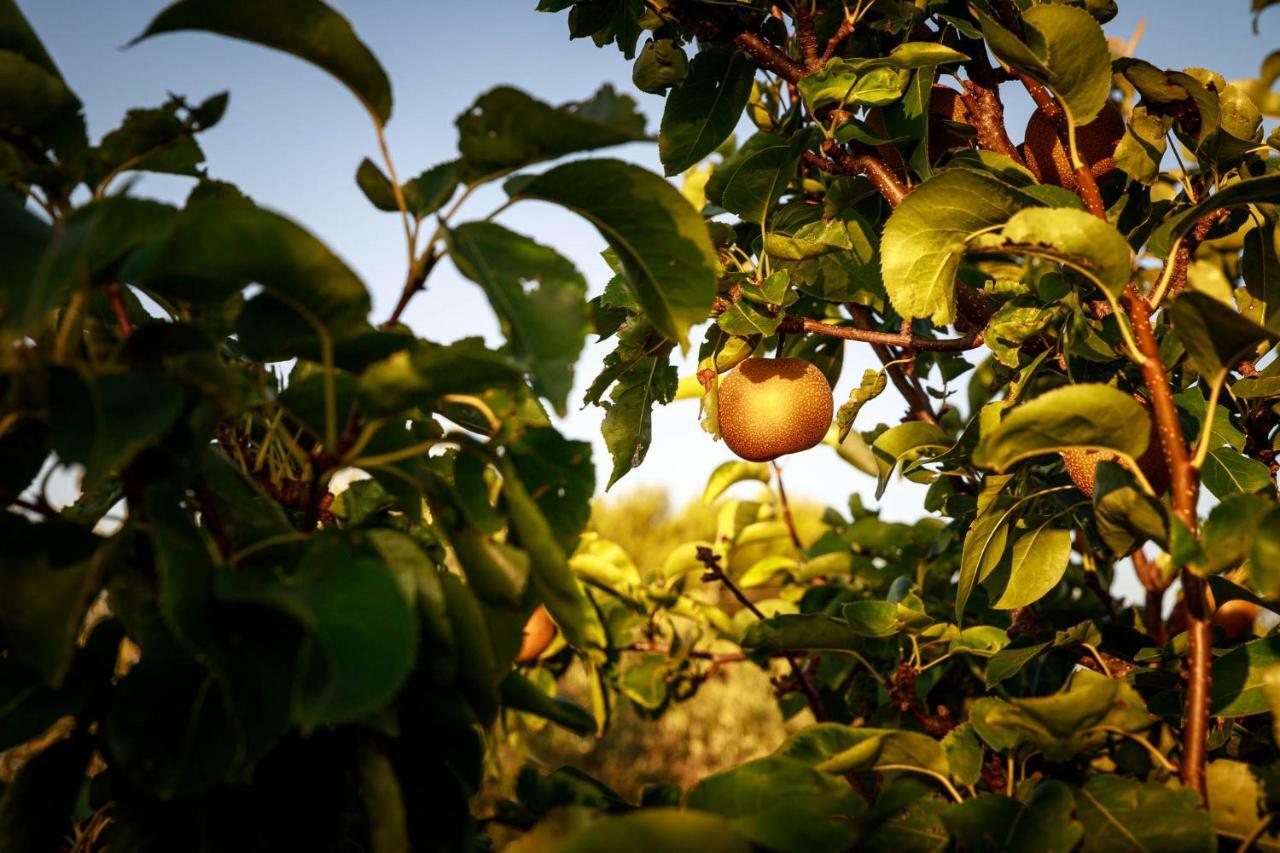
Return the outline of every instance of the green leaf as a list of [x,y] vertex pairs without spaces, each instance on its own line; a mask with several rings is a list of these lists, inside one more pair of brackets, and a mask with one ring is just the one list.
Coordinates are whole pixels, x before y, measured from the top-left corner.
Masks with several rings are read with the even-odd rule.
[[1252,229],[1244,237],[1244,246],[1241,261],[1241,274],[1248,292],[1257,302],[1261,302],[1261,314],[1264,324],[1272,330],[1280,331],[1280,248],[1277,243],[1280,230],[1273,226]]
[[661,178],[638,167],[615,160],[585,160],[565,164],[508,189],[514,199],[537,199],[558,204],[581,215],[596,226],[618,257],[628,286],[651,323],[663,334],[687,348],[687,327],[705,319],[714,296],[717,255],[702,217],[675,188]]
[[921,184],[896,207],[885,226],[881,242],[881,261],[884,285],[895,310],[906,319],[931,318],[935,325],[949,325],[955,318],[954,290],[956,274],[969,240],[979,232],[1004,223],[1020,209],[1041,206],[1037,199],[987,174],[965,169],[948,169]]
[[0,622],[11,656],[31,668],[52,688],[61,684],[71,666],[83,620],[100,585],[112,545],[102,543],[86,529],[58,519],[37,525],[16,514],[6,513],[0,517],[0,560],[6,568],[0,575],[0,598],[8,604],[0,610]]
[[720,205],[749,222],[762,223],[771,209],[776,205],[795,177],[796,167],[803,152],[809,145],[811,134],[809,130],[800,130],[780,144],[755,149],[736,162],[735,167],[725,183],[720,198]]
[[1255,523],[1256,533],[1253,537],[1249,552],[1250,568],[1250,578],[1257,589],[1264,594],[1273,598],[1280,594],[1280,508],[1272,507],[1266,515],[1262,515]]
[[666,175],[679,174],[709,155],[733,132],[749,99],[756,68],[750,59],[739,51],[710,47],[700,51],[690,63],[688,77],[668,95],[659,133],[659,153]]
[[530,427],[524,431],[518,440],[508,443],[507,452],[522,480],[547,519],[557,540],[567,552],[578,545],[580,536],[590,520],[592,499],[596,481],[591,446],[588,442],[566,439],[552,427]]
[[1009,64],[1046,84],[1065,108],[1073,124],[1078,127],[1088,124],[1101,111],[1110,93],[1111,73],[1111,55],[1103,31],[1092,15],[1079,7],[1052,3],[1033,6],[1022,13],[1025,43],[987,16],[979,14],[983,32],[993,52]]
[[768,463],[759,462],[731,461],[722,464],[715,469],[708,480],[702,499],[705,504],[713,503],[727,488],[736,483],[748,480],[769,483],[771,476]]
[[702,853],[749,853],[754,848],[750,841],[738,833],[731,822],[711,814],[668,807],[641,810],[592,822],[566,839],[549,842],[548,849],[556,849],[562,853],[594,853],[605,849],[615,853],[650,853],[655,850],[696,850]]
[[[335,535],[314,537],[293,566],[279,576],[262,573],[219,573],[216,582],[218,597],[226,601],[272,607],[296,621],[306,633],[318,665],[308,667],[295,699],[295,719],[304,730],[355,719],[386,704],[404,682],[416,658],[418,635],[413,604],[385,564]],[[362,619],[351,619],[351,613],[361,613]]]
[[843,302],[854,301],[877,308],[883,305],[884,291],[880,270],[879,239],[871,225],[857,213],[847,212],[840,218],[819,220],[801,226],[791,235],[773,232],[765,236],[765,249],[775,261],[775,268],[787,271],[791,282],[802,292],[826,301]]
[[1130,279],[1133,256],[1127,241],[1113,226],[1084,211],[1068,208],[1033,208],[1019,211],[1011,217],[1000,234],[1008,249],[1032,255],[1047,255],[1087,274],[1114,296],[1121,295]]
[[[15,194],[4,192],[0,194],[0,252],[7,260],[0,267],[0,327],[25,329],[39,323],[52,295],[37,290],[36,284],[45,252],[54,235],[52,228],[27,209],[24,202]],[[38,292],[44,298],[36,298]]]
[[403,793],[391,759],[382,748],[366,740],[357,750],[357,767],[360,795],[369,824],[369,853],[409,853],[411,847],[408,832]]
[[866,641],[851,629],[848,623],[823,614],[782,614],[752,623],[744,633],[741,642],[742,648],[762,652],[819,650],[836,651],[861,649]]
[[392,111],[392,91],[387,75],[371,51],[357,36],[346,19],[320,0],[279,0],[266,9],[251,0],[180,0],[160,12],[131,45],[158,34],[180,31],[205,31],[243,40],[279,50],[309,62],[328,72],[351,90],[381,126],[388,121]]
[[693,787],[687,796],[687,806],[691,809],[717,814],[728,819],[736,831],[769,849],[797,853],[815,850],[846,849],[855,839],[855,828],[843,818],[858,807],[859,798],[844,780],[824,773],[800,761],[782,756],[769,756],[708,776]]
[[181,389],[162,378],[139,373],[106,373],[86,377],[72,368],[57,368],[49,374],[49,399],[54,447],[62,460],[85,465],[86,487],[91,488],[120,471],[140,452],[158,442],[174,424],[181,412],[184,400]]
[[973,731],[972,727],[967,723],[962,723],[943,736],[941,743],[945,756],[950,777],[959,785],[975,785],[979,779],[983,762],[983,748]]
[[201,793],[228,776],[236,758],[237,722],[214,675],[193,661],[179,658],[174,660],[155,659],[133,665],[115,693],[105,724],[105,739],[112,756],[133,781],[164,800]]
[[841,443],[846,439],[860,410],[866,403],[879,396],[887,386],[887,371],[866,369],[858,387],[851,390],[849,398],[836,412],[836,423],[838,431],[838,439]]
[[944,431],[937,425],[923,421],[909,421],[891,428],[878,436],[872,444],[872,449],[879,471],[876,493],[877,500],[883,495],[890,477],[900,461],[909,454],[928,449],[948,449],[952,444]]
[[1144,700],[1128,683],[1086,670],[1075,671],[1067,688],[1054,695],[1021,699],[985,706],[980,719],[971,718],[975,728],[992,747],[1001,751],[1009,747],[991,742],[984,730],[993,730],[1014,743],[1026,743],[1042,751],[1049,761],[1067,761],[1080,753],[1093,750],[1102,745],[1114,728],[1136,733],[1149,727],[1156,721],[1147,712]]
[[391,181],[373,161],[366,157],[361,162],[355,175],[357,185],[372,205],[379,210],[386,212],[397,212],[399,208]]
[[14,0],[0,0],[0,48],[17,53],[59,79],[61,75],[46,49]]
[[1085,829],[1083,850],[1087,853],[1158,853],[1175,850],[1191,853],[1212,853],[1217,846],[1209,814],[1200,807],[1199,799],[1192,790],[1185,788],[1176,789],[1110,774],[1094,776],[1075,791],[1076,815]]
[[1066,572],[1071,551],[1071,533],[1069,529],[1051,528],[1047,522],[1023,534],[1012,544],[1010,576],[1006,587],[992,608],[1007,610],[1026,606],[1038,600],[1056,586]]
[[1167,134],[1173,122],[1170,118],[1151,114],[1146,107],[1136,106],[1132,112],[1124,134],[1117,146],[1115,153],[1116,167],[1143,185],[1151,185],[1159,175],[1160,165],[1167,147]]
[[439,577],[456,650],[457,670],[455,680],[480,722],[487,724],[496,717],[500,704],[499,681],[502,676],[496,663],[494,645],[480,604],[468,586],[456,575],[449,572],[441,572]]
[[942,813],[942,819],[966,850],[1008,851],[1014,853],[1068,853],[1076,848],[1084,832],[1084,828],[1074,815],[1075,805],[1071,789],[1064,783],[1055,779],[1045,779],[1035,786],[1025,803],[1000,795],[984,795],[950,807]]
[[558,414],[564,416],[573,378],[573,368],[589,328],[585,298],[586,282],[571,263],[553,250],[493,223],[478,222],[461,225],[450,233],[451,256],[461,272],[484,289],[515,355],[528,361],[535,391],[551,400]]
[[1169,244],[1179,237],[1183,236],[1193,228],[1197,220],[1209,213],[1222,208],[1258,202],[1269,202],[1274,200],[1280,192],[1280,172],[1242,180],[1227,186],[1174,216],[1163,223],[1159,233],[1167,236]]
[[480,96],[468,110],[458,117],[460,163],[459,175],[463,182],[471,184],[538,163],[571,154],[645,139],[644,118],[630,97],[618,94],[606,84],[589,100],[554,107],[511,87],[498,87]]
[[1265,689],[1265,673],[1268,668],[1280,662],[1280,637],[1273,636],[1251,641],[1232,649],[1214,660],[1212,667],[1212,681],[1210,689],[1210,711],[1214,716],[1231,717],[1247,716],[1270,711]]
[[57,74],[19,54],[6,49],[0,49],[0,92],[4,93],[4,101],[0,105],[0,126],[42,133],[69,115],[77,115],[80,102]]
[[1208,451],[1201,472],[1201,479],[1206,488],[1216,497],[1223,498],[1237,494],[1249,494],[1273,488],[1270,469],[1264,464],[1248,457],[1228,447],[1219,447]]
[[454,160],[441,163],[426,170],[403,185],[403,192],[410,212],[419,218],[424,218],[442,208],[453,196],[459,184],[459,161]]
[[383,360],[370,365],[360,378],[358,384],[361,406],[367,413],[375,415],[390,414],[417,405],[428,406],[442,395],[451,393],[472,394],[494,387],[511,387],[520,381],[523,371],[508,355],[487,349],[478,339],[463,339],[447,346],[420,341],[410,349],[400,351]]
[[[357,276],[319,240],[290,220],[239,200],[203,202],[185,210],[169,235],[147,250],[129,271],[140,278],[140,283],[167,296],[202,301],[222,299],[252,282],[262,285],[265,292],[250,302],[250,306],[268,296],[283,306],[315,338],[339,340],[355,329],[364,329],[370,306],[369,294]],[[250,354],[282,355],[279,343],[263,328],[249,340],[245,334],[245,319],[242,315],[240,345]]]
[[1260,343],[1274,341],[1280,336],[1244,317],[1233,308],[1202,292],[1184,291],[1174,302],[1170,310],[1175,331],[1185,347],[1197,371],[1212,383],[1224,372],[1236,366],[1242,358]]
[[128,111],[120,127],[107,133],[89,154],[87,177],[90,186],[99,187],[120,172],[137,170],[200,177],[204,155],[193,135],[215,125],[225,111],[228,96],[225,92],[208,99],[197,107],[189,107],[181,97],[173,97],[161,107],[152,109],[133,109]]
[[520,545],[530,556],[533,584],[556,623],[564,633],[566,640],[579,649],[605,646],[604,630],[594,607],[569,567],[563,547],[557,539],[541,510],[531,497],[510,461],[504,458],[499,466],[503,477],[502,498]]
[[665,404],[674,399],[678,384],[678,373],[664,358],[642,358],[622,378],[612,392],[601,428],[604,439],[613,461],[613,467],[606,489],[610,487],[629,471],[643,462],[652,441],[652,408],[654,404]]
[[1096,384],[1077,384],[1051,390],[1017,407],[989,434],[984,436],[973,455],[975,464],[1002,472],[1020,460],[1070,447],[1082,447],[1114,451],[1136,460],[1146,451],[1150,432],[1142,427],[1150,424],[1144,407],[1129,395],[1112,387]]
[[596,730],[596,721],[590,713],[575,703],[565,698],[548,696],[529,680],[518,672],[512,670],[502,681],[500,687],[503,704],[509,708],[540,716],[579,734],[593,734]]
[[957,624],[962,624],[965,607],[976,583],[990,575],[1004,557],[1011,524],[1011,520],[1005,508],[998,504],[993,504],[980,514],[966,533],[963,544],[955,607]]

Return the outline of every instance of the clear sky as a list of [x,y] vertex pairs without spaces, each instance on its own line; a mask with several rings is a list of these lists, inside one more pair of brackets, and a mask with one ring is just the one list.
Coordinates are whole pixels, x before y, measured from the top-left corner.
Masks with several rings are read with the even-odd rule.
[[[201,137],[211,176],[236,183],[260,204],[287,214],[323,239],[362,277],[373,293],[375,323],[388,315],[404,277],[404,237],[395,216],[373,210],[356,187],[353,175],[362,157],[377,159],[376,141],[367,117],[352,95],[324,73],[289,56],[232,40],[190,32],[161,36],[125,50],[124,46],[168,3],[159,0],[17,0],[85,105],[92,139],[114,128],[128,107],[160,105],[171,91],[196,100],[227,89],[232,97],[223,122]],[[530,0],[332,0],[385,66],[394,86],[395,110],[387,131],[392,153],[402,179],[456,155],[455,119],[483,90],[509,83],[551,103],[582,99],[606,82],[636,97],[656,130],[663,100],[633,89],[629,64],[614,48],[598,49],[588,40],[568,41],[566,16],[536,13]],[[1108,34],[1127,39],[1145,17],[1147,30],[1135,54],[1164,67],[1206,66],[1231,79],[1254,76],[1264,55],[1280,46],[1280,10],[1261,16],[1260,35],[1253,35],[1247,0],[1121,0],[1122,14],[1106,27]],[[664,485],[678,501],[699,494],[708,474],[731,454],[699,430],[695,403],[682,402],[658,411],[654,419],[655,442],[645,463],[615,486],[615,493],[640,484]],[[421,335],[444,342],[475,333],[497,342],[497,324],[478,288],[446,266],[439,269],[403,318]],[[609,274],[599,255],[603,240],[585,222],[548,205],[524,202],[501,215],[503,224],[559,249],[586,274],[594,296]],[[860,491],[871,506],[874,482],[821,447],[784,461],[789,492],[841,507],[851,491]],[[594,441],[601,484],[607,480],[609,460],[598,434],[601,411],[592,408],[573,412],[560,425],[567,435]],[[883,500],[885,516],[904,519],[918,516],[923,489],[908,482],[893,482]],[[148,175],[134,189],[139,194],[180,202],[191,184],[185,179]],[[895,420],[903,407],[892,387],[859,416],[859,428]],[[839,402],[875,358],[866,346],[849,343],[844,383],[835,391]],[[1031,107],[1012,87],[1005,86],[1011,132],[1016,141]],[[609,347],[588,344],[578,371],[576,401]],[[590,156],[615,156],[656,168],[656,150],[650,145],[633,145]],[[474,198],[467,209],[479,219],[503,200],[497,188]]]

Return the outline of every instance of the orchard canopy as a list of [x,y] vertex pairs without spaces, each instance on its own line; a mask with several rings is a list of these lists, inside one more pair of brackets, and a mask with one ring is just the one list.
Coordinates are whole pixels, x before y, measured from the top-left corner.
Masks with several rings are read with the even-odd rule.
[[[0,0],[0,754],[0,850],[9,851],[943,851],[1279,851],[1280,565],[1280,135],[1280,51],[1261,59],[1257,78],[1229,81],[1192,55],[1167,69],[1107,32],[1112,0],[541,0],[538,10],[631,64],[635,97],[608,87],[571,104],[505,85],[480,94],[457,120],[457,156],[413,174],[383,134],[397,107],[388,73],[348,20],[320,0],[179,0],[136,22],[136,44],[213,33],[286,53],[337,79],[367,112],[370,159],[350,164],[355,182],[405,244],[395,309],[372,316],[369,285],[307,228],[219,178],[198,140],[235,105],[224,92],[136,107],[94,141],[79,100],[15,0]],[[658,719],[733,667],[762,668],[792,733],[774,752],[681,786],[655,785],[626,798],[576,768],[529,765],[504,798],[479,797],[494,745],[548,723],[591,740],[628,708]],[[714,471],[703,499],[719,507],[715,533],[660,554],[630,553],[592,526],[592,495],[639,466],[654,443],[653,411],[679,397],[697,399],[682,427],[743,457]],[[918,522],[887,522],[855,496],[802,537],[773,460],[818,452],[884,497],[906,479],[928,485]],[[493,306],[502,340],[420,338],[400,317],[442,266],[455,268]],[[595,227],[613,278],[590,283],[555,247],[558,234],[511,231],[501,213],[532,201],[559,205]],[[561,434],[556,417],[583,403],[601,408],[611,470],[595,471],[589,442]],[[190,194],[178,205],[144,197],[137,172],[186,176]],[[845,401],[830,396],[853,347],[877,358]],[[664,175],[609,156],[609,147],[654,142]],[[859,410],[882,393],[901,400],[901,420],[875,426]],[[443,38],[483,39],[487,10],[474,3],[474,33],[419,32],[421,51]],[[48,499],[50,477],[76,478],[79,499],[64,507]],[[602,364],[579,358],[589,338],[613,344]],[[536,43],[527,61],[555,63],[560,44]],[[1145,593],[1136,604],[1111,592],[1118,578]],[[636,99],[658,104],[659,127],[648,127]],[[485,327],[460,315],[459,335]]]

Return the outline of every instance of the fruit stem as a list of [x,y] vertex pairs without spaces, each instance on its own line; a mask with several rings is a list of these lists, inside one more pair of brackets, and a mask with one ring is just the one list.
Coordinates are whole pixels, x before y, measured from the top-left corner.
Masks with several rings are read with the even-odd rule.
[[783,483],[782,470],[775,460],[770,460],[770,465],[777,482],[780,504],[784,520],[789,532],[791,540],[797,549],[802,549],[803,545],[797,531],[794,519]]

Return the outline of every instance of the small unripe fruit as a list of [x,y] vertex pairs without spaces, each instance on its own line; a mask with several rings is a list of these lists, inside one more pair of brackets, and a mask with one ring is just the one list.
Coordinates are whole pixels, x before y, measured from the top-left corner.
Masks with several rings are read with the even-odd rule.
[[822,372],[814,364],[798,358],[757,358],[746,359],[721,382],[717,400],[720,432],[730,450],[740,457],[750,461],[764,461],[811,448],[823,440],[831,424],[834,407],[831,387]]
[[556,629],[554,624],[545,607],[540,605],[530,616],[523,630],[523,640],[516,657],[516,663],[527,663],[537,659],[548,647],[555,635]]
[[[1074,191],[1077,185],[1069,154],[1057,131],[1055,123],[1038,108],[1032,115],[1026,129],[1023,153],[1027,166],[1039,182],[1061,186]],[[1076,143],[1079,156],[1098,180],[1115,171],[1115,150],[1125,131],[1124,119],[1117,105],[1109,101],[1093,121],[1076,129]]]
[[1233,599],[1225,602],[1217,608],[1212,617],[1212,624],[1222,628],[1227,642],[1234,642],[1253,635],[1253,626],[1259,611],[1258,605],[1242,599]]
[[[1070,448],[1061,452],[1068,475],[1077,488],[1087,497],[1092,498],[1096,483],[1096,470],[1099,463],[1105,461],[1118,462],[1119,457],[1110,451],[1080,448]],[[1170,483],[1170,475],[1164,458],[1158,431],[1152,418],[1147,449],[1137,460],[1139,469],[1158,495],[1168,490]],[[1138,399],[1150,413],[1149,404],[1134,395]]]

